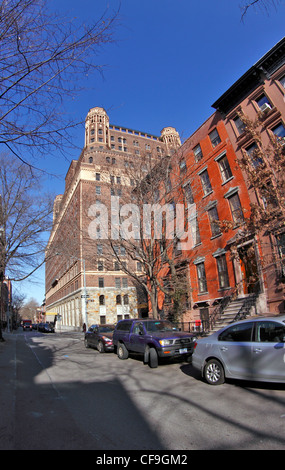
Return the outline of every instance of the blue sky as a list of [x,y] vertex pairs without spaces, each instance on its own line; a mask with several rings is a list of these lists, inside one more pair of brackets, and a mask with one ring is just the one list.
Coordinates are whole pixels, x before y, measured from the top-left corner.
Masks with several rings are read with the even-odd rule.
[[[242,22],[240,6],[244,0],[206,0],[202,1],[186,0],[81,0],[56,0],[55,8],[71,17],[76,17],[87,23],[97,19],[107,6],[111,11],[118,9],[120,3],[119,23],[115,32],[115,42],[104,47],[97,56],[97,63],[106,65],[103,78],[99,73],[88,77],[82,77],[83,91],[73,100],[65,100],[64,105],[70,114],[84,120],[89,109],[96,106],[103,106],[106,110],[112,123],[159,135],[162,128],[168,126],[175,127],[184,141],[215,111],[210,106],[247,70],[285,35],[285,0],[281,0],[276,10],[272,6],[268,11],[258,8],[251,8]],[[56,195],[64,192],[64,178],[69,166],[69,160],[78,158],[84,143],[84,128],[74,131],[74,147],[64,158],[59,154],[41,163],[41,167],[57,174],[58,178],[48,179],[48,185]],[[37,275],[38,284],[25,283],[14,287],[27,294],[27,299],[33,297],[42,302],[44,295],[44,269]]]

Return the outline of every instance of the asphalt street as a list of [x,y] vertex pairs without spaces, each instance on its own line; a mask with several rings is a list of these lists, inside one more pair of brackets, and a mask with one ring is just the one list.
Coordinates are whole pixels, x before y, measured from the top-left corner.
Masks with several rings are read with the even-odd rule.
[[233,450],[283,450],[285,446],[285,384],[262,384],[234,381],[215,387],[209,385],[202,381],[197,371],[189,363],[178,361],[160,365],[157,369],[151,369],[135,356],[121,362],[114,353],[99,354],[97,350],[85,349],[82,333],[43,334],[36,332],[24,332],[20,329],[12,333],[4,333],[5,342],[0,344],[0,450],[146,450],[150,451]]

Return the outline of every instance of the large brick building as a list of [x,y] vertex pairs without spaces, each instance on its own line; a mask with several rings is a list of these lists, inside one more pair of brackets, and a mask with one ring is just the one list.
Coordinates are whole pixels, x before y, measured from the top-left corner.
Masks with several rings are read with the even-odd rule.
[[[65,189],[64,194],[56,197],[54,204],[54,223],[46,251],[46,311],[56,313],[58,320],[58,328],[82,328],[83,324],[106,323],[116,323],[119,319],[138,315],[138,300],[137,289],[133,284],[132,280],[121,270],[107,240],[98,233],[96,237],[90,237],[90,225],[96,214],[96,205],[106,208],[108,214],[111,218],[111,195],[125,200],[126,196],[131,193],[133,183],[131,175],[138,167],[143,170],[144,160],[147,155],[152,155],[154,163],[165,155],[173,153],[180,145],[180,137],[173,127],[165,127],[158,136],[110,124],[108,115],[103,108],[96,107],[89,110],[86,118],[85,135],[85,145],[79,159],[72,161],[66,176]],[[124,260],[130,269],[137,270],[136,264],[130,267],[131,259]],[[125,253],[120,253],[122,258]],[[118,244],[118,250],[122,249]]]

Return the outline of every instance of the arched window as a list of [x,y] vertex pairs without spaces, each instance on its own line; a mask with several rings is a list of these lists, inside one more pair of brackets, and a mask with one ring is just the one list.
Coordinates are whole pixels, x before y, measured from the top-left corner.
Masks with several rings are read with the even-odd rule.
[[116,298],[116,303],[117,305],[121,305],[121,295],[117,295]]
[[126,293],[123,298],[124,304],[124,305],[128,305],[129,303],[129,297]]
[[99,298],[99,305],[105,305],[105,296],[104,295],[100,295]]

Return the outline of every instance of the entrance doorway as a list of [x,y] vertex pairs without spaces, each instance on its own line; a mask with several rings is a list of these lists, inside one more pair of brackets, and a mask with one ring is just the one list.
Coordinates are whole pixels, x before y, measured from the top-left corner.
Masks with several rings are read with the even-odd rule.
[[246,294],[255,293],[259,292],[259,278],[256,258],[255,249],[253,243],[248,244],[238,248],[238,252],[240,261],[240,266],[242,278],[243,293]]

